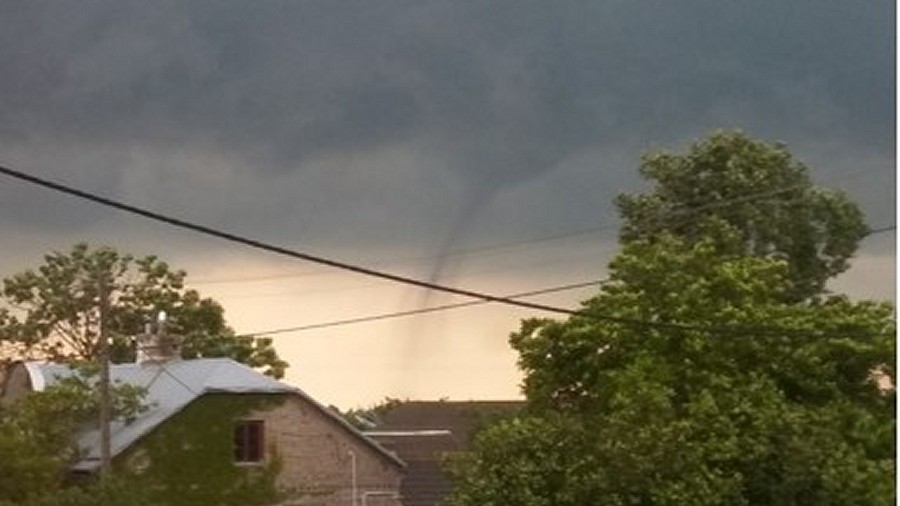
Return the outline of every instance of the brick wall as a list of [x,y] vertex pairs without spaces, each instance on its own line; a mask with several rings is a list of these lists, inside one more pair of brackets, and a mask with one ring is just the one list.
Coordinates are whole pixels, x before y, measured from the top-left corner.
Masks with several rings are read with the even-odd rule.
[[[363,441],[340,423],[300,396],[291,395],[286,402],[270,410],[251,414],[248,418],[260,419],[265,422],[265,439],[270,452],[276,451],[283,465],[277,484],[292,497],[286,504],[329,506],[362,506],[364,501],[367,506],[395,506],[401,503],[391,496],[399,493],[403,470],[391,460]],[[355,461],[357,501],[352,500],[354,460]]]

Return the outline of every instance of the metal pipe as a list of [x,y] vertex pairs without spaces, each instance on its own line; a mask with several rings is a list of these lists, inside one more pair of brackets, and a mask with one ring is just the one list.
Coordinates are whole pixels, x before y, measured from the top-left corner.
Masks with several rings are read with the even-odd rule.
[[351,459],[351,506],[356,506],[357,502],[357,466],[356,455],[353,450],[348,450],[348,453]]
[[373,496],[382,496],[389,497],[395,500],[395,501],[399,499],[400,495],[396,492],[384,491],[365,491],[361,494],[362,500],[362,506],[367,506],[367,501],[368,497]]

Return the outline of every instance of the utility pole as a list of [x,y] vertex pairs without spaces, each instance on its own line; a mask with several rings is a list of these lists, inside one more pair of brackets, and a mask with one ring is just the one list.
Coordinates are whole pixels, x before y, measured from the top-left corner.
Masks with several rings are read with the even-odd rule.
[[109,305],[109,293],[105,273],[101,273],[98,284],[99,304],[99,318],[98,327],[99,339],[98,348],[100,363],[99,406],[100,426],[100,451],[101,463],[100,472],[101,480],[106,480],[111,474],[111,445],[110,420],[111,416],[110,387],[110,366],[109,347],[107,327],[107,321]]

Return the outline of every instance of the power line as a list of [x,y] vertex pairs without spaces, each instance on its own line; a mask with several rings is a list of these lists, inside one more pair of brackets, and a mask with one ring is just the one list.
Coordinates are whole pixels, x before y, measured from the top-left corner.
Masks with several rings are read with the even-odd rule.
[[[486,304],[491,301],[480,300],[441,305],[423,308],[367,316],[299,326],[283,328],[240,334],[246,336],[261,336],[296,332],[377,321],[454,309]],[[570,284],[514,294],[505,296],[509,299],[514,299],[559,292],[599,285],[606,282],[605,278],[592,281]]]
[[352,272],[358,274],[437,291],[478,299],[484,302],[491,302],[572,316],[579,316],[595,320],[660,329],[694,331],[717,333],[754,332],[790,332],[790,329],[756,327],[752,328],[731,326],[718,327],[689,325],[611,316],[592,311],[587,312],[518,300],[440,284],[385,272],[306,253],[202,225],[152,211],[18,171],[4,166],[0,166],[0,173],[13,178],[110,207],[169,225],[269,252]]
[[512,299],[393,274],[301,252],[169,216],[41,178],[0,165],[0,173],[13,178],[140,216],[176,227],[289,257],[329,266],[355,273],[418,287],[496,303],[571,316],[583,316],[591,319],[623,324],[643,326],[657,328],[700,331],[717,331],[713,328],[660,322],[653,322],[636,319],[610,316],[594,312],[586,313],[581,311]]
[[[453,250],[440,255],[414,256],[393,259],[386,261],[376,261],[373,265],[385,266],[403,263],[416,263],[489,252],[546,242],[550,242],[571,237],[589,235],[602,231],[615,229],[617,225],[610,224],[591,228],[571,231],[553,235],[506,243],[491,244],[465,249]],[[203,285],[276,280],[280,279],[321,275],[323,270],[308,270],[308,271],[227,278],[191,280],[191,285]]]
[[485,293],[449,286],[390,273],[306,253],[191,222],[142,208],[38,177],[0,165],[0,173],[14,178],[133,214],[158,222],[262,250],[363,275],[432,290],[493,302],[543,311],[569,315],[579,315],[579,311],[499,297]]
[[[379,266],[394,265],[400,262],[419,262],[482,253],[540,243],[549,242],[581,236],[591,235],[600,232],[615,229],[619,224],[606,224],[598,226],[574,230],[551,235],[518,241],[485,245],[464,249],[452,250],[441,255],[420,256],[374,263]],[[666,211],[662,214],[684,219],[711,209],[726,207],[737,204],[767,199],[785,193],[810,187],[807,183],[800,183],[779,188],[753,193],[716,201],[698,206],[690,207],[681,206]],[[312,271],[223,279],[194,280],[191,284],[198,285],[275,280],[279,279],[319,275],[323,271]],[[843,181],[861,175],[872,175],[867,171],[859,171],[836,178],[829,178],[831,182]],[[888,230],[873,230],[867,235],[872,235]],[[800,201],[804,197],[798,197],[793,201]]]
[[[251,276],[238,279],[236,278],[230,281],[222,280],[211,281],[199,283],[200,285],[216,283],[283,279],[303,275],[303,274],[283,274],[259,277]],[[304,290],[301,294],[306,295],[311,293],[366,289],[379,286],[376,282],[372,284],[358,285],[332,289]],[[870,229],[864,238],[896,230],[896,225],[887,225]],[[292,294],[296,295],[296,292],[274,292],[276,293],[253,294],[238,295],[239,298],[249,297],[253,298],[283,296]],[[447,309],[453,309],[460,306],[453,304],[434,308],[427,308],[422,312],[426,313],[435,312]],[[400,317],[417,314],[420,310],[397,311],[396,317]],[[322,325],[331,326],[330,323],[340,323],[347,320],[348,323],[356,323],[354,318],[344,320],[339,320],[335,322],[327,322]],[[378,319],[385,319],[396,313],[389,313],[384,315],[378,315]],[[507,298],[516,298],[519,296],[527,296],[533,294],[516,294]],[[317,272],[309,272],[304,274],[317,274],[322,271]],[[199,284],[192,280],[191,286]],[[556,287],[550,287],[549,290],[554,291]],[[312,328],[318,328],[318,323]],[[254,333],[253,335],[263,334],[261,333]],[[573,288],[579,288],[576,284]]]
[[867,237],[878,234],[887,232],[896,231],[896,225],[891,225],[872,229],[871,228],[866,236]]
[[404,284],[496,303],[571,316],[580,316],[594,320],[659,329],[724,333],[747,330],[738,328],[700,326],[644,320],[606,315],[593,311],[587,312],[518,300],[465,289],[457,288],[389,273],[305,253],[227,232],[166,215],[38,177],[0,165],[0,173],[26,182],[97,203],[169,225],[269,252],[360,274]]
[[[229,298],[253,298],[276,297],[290,295],[307,295],[314,293],[369,289],[379,286],[376,282],[370,284],[356,285],[327,289],[304,290],[301,292],[290,291],[286,292],[254,293],[231,296]],[[243,278],[235,278],[229,281],[223,280],[210,281],[198,283],[195,280],[190,283],[193,286],[198,284],[202,285],[209,284],[247,281],[248,282],[263,280],[270,280],[290,278],[296,276],[291,274],[281,274],[283,275],[254,276],[250,276]],[[896,225],[888,225],[871,229],[863,238],[896,230]],[[444,307],[447,309],[454,309],[454,305]],[[323,271],[317,272],[309,272],[306,274],[317,274]],[[508,296],[508,298],[516,298],[516,296]],[[404,316],[403,313],[398,316]],[[549,289],[553,290],[554,286]],[[303,274],[295,274],[298,276]]]
[[[246,336],[259,336],[299,332],[355,324],[364,323],[437,312],[486,304],[491,301],[480,300],[460,303],[448,304],[410,310],[400,311],[367,316],[299,326],[279,328],[266,331],[262,331],[240,334]],[[572,290],[605,283],[609,280],[605,278],[591,281],[564,285],[507,295],[507,299],[516,299],[545,294]],[[896,230],[896,224],[872,229],[867,233],[865,237]]]
[[[248,333],[242,333],[243,336],[262,336],[297,332],[378,321],[443,311],[486,304],[490,301],[470,301],[468,302],[440,305],[431,307],[386,313],[361,317],[310,324],[299,326],[278,328],[266,331],[260,331]],[[506,298],[514,299],[577,289],[602,284],[608,281],[608,279],[597,279],[599,280],[564,285],[507,295]],[[867,233],[865,237],[896,230],[896,224],[872,229]]]

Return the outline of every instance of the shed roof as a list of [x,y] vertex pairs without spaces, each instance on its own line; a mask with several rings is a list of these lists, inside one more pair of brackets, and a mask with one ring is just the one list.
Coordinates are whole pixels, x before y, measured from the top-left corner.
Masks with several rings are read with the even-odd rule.
[[406,506],[433,506],[442,502],[452,492],[452,483],[441,467],[441,462],[447,454],[466,451],[474,432],[483,424],[497,417],[513,414],[524,406],[524,401],[405,401],[389,408],[377,418],[375,428],[365,433],[389,449],[394,451],[409,464],[400,489]]
[[399,430],[403,431],[446,430],[450,431],[450,436],[458,449],[468,448],[471,437],[479,426],[497,417],[513,414],[525,406],[524,401],[512,400],[502,401],[404,401],[386,410],[377,418],[375,431]]

